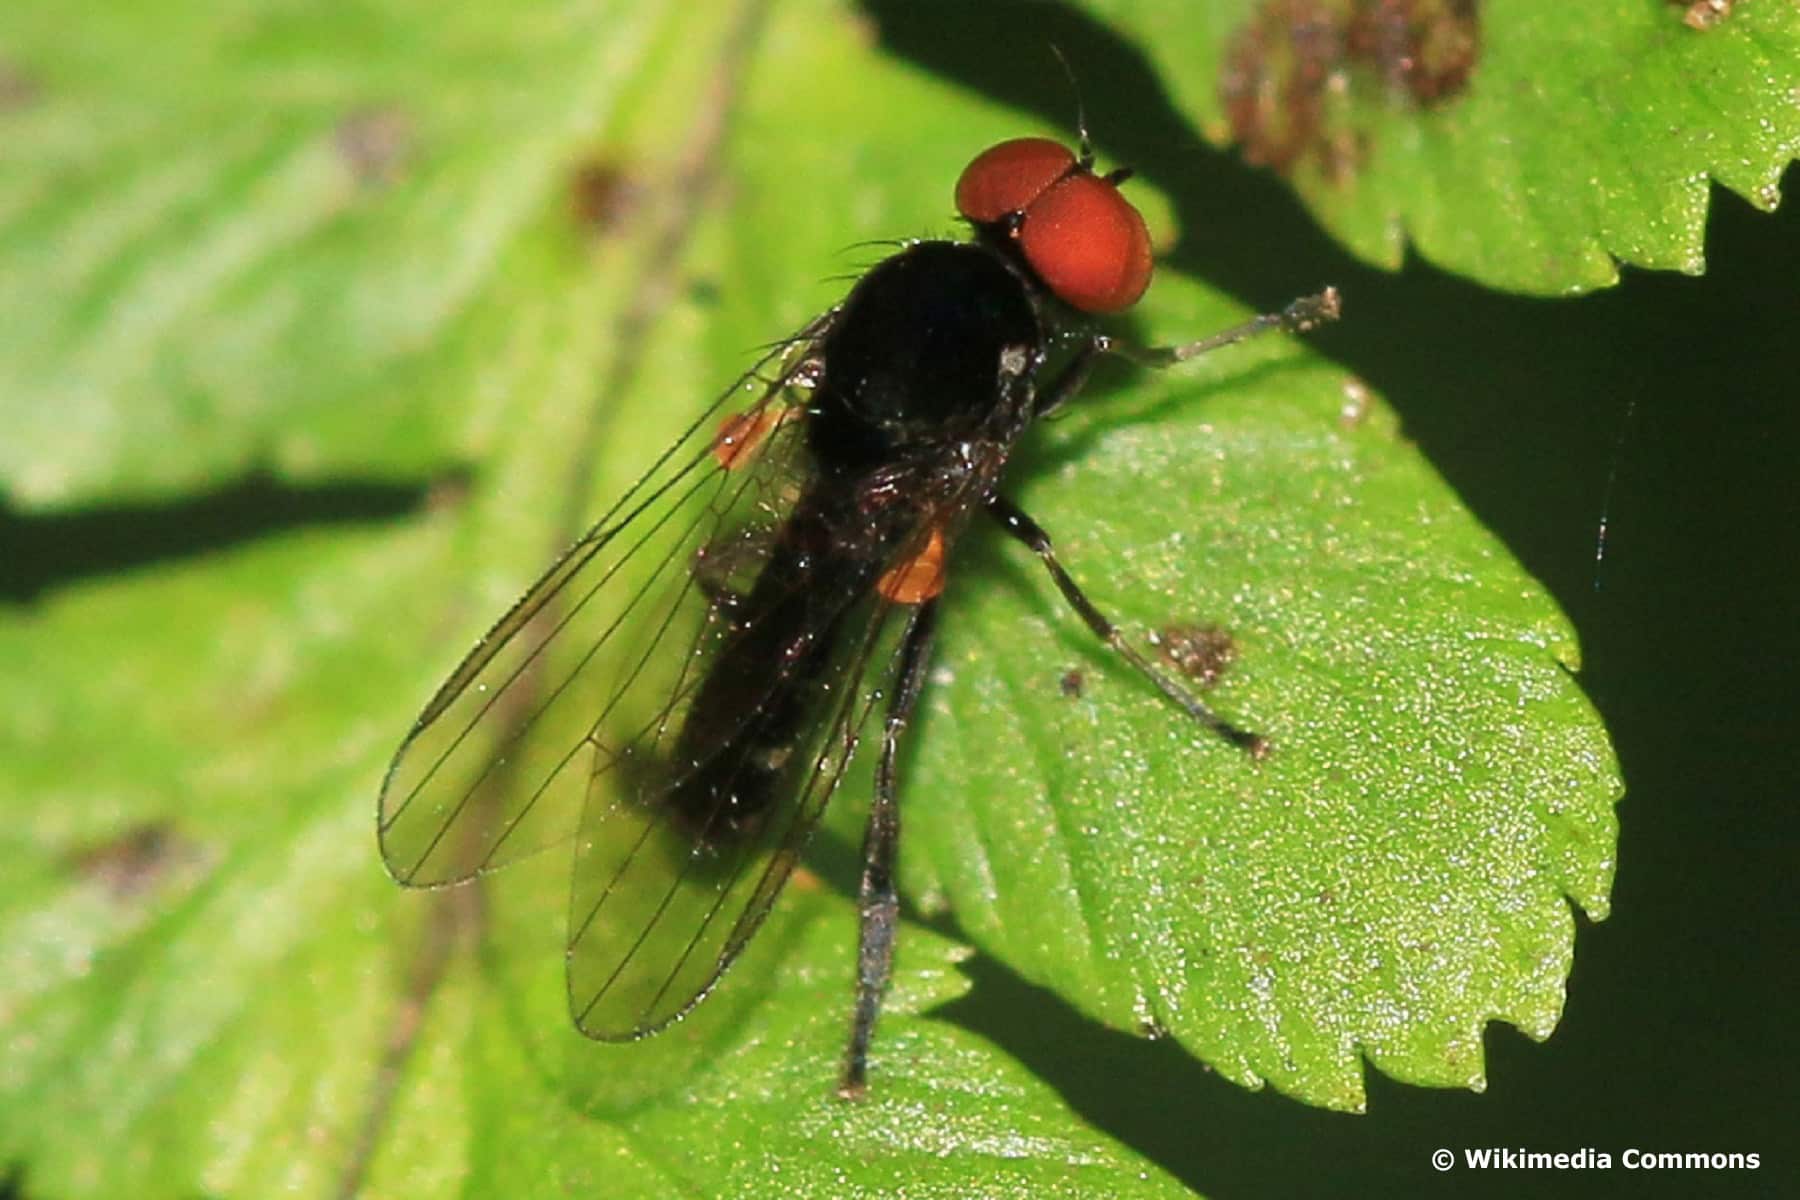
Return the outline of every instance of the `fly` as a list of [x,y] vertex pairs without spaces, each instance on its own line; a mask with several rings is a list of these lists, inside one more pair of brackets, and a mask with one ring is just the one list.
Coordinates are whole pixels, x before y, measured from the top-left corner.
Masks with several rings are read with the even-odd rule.
[[703,1000],[764,921],[879,708],[883,716],[859,897],[861,919],[851,1030],[838,1093],[863,1094],[872,1032],[890,974],[896,932],[897,752],[921,694],[951,555],[971,521],[985,518],[1031,549],[1087,627],[1201,725],[1254,756],[1266,741],[1215,714],[1188,685],[1134,648],[1062,567],[1047,533],[999,490],[1011,451],[1031,423],[1074,398],[1102,354],[1164,367],[1269,330],[1303,331],[1338,315],[1332,288],[1187,346],[1143,350],[1093,331],[1088,318],[1127,310],[1147,288],[1153,268],[1145,221],[1118,189],[1128,171],[1097,174],[1084,132],[1078,154],[1050,139],[1017,139],[988,148],[965,168],[954,193],[971,240],[911,242],[863,275],[842,303],[779,344],[720,398],[485,636],[431,699],[396,754],[382,788],[378,832],[385,865],[401,884],[424,887],[459,883],[573,836],[575,843],[567,938],[567,991],[574,1024],[590,1038],[623,1042],[659,1032]]

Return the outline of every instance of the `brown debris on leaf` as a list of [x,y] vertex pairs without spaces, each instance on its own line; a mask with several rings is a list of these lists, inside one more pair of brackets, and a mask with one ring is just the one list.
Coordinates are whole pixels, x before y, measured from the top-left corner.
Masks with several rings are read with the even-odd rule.
[[353,110],[339,121],[334,132],[334,142],[337,152],[358,184],[371,188],[383,187],[398,181],[415,148],[415,135],[412,120],[401,109],[385,106],[376,106]]
[[1215,625],[1169,624],[1150,639],[1165,659],[1202,688],[1213,688],[1236,658],[1237,646],[1230,633]]
[[1730,17],[1736,5],[1736,0],[1667,0],[1671,5],[1683,9],[1682,21],[1690,28],[1704,32],[1717,27]]
[[571,174],[568,189],[570,214],[579,227],[597,235],[615,233],[631,219],[646,198],[646,186],[617,162],[602,158],[593,158],[578,164]]
[[151,822],[133,827],[113,838],[84,847],[69,854],[65,860],[66,867],[75,874],[99,885],[116,901],[125,902],[145,896],[159,887],[175,871],[197,860],[197,849],[181,837],[167,823]]
[[1480,56],[1479,0],[1266,0],[1232,38],[1220,79],[1220,97],[1234,135],[1249,162],[1287,172],[1303,161],[1311,161],[1326,179],[1339,185],[1350,182],[1367,156],[1367,132],[1358,127],[1359,94],[1377,81],[1383,95],[1418,110],[1441,106],[1465,92]]

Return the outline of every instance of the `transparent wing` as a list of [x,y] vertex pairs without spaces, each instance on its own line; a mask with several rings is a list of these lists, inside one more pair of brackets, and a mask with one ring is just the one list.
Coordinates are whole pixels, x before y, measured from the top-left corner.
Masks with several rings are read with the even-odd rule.
[[[843,616],[829,664],[803,687],[802,735],[777,768],[772,803],[746,828],[722,834],[718,828],[729,802],[721,798],[695,818],[682,819],[661,801],[691,782],[693,767],[656,741],[599,756],[577,850],[569,920],[568,977],[570,1009],[578,1027],[589,1036],[618,1041],[648,1035],[684,1014],[702,999],[759,927],[794,868],[805,842],[856,754],[863,730],[895,675],[905,624],[896,613],[914,613],[872,594]],[[647,776],[648,785],[618,787],[611,771]],[[752,753],[743,769],[765,770]]]
[[[404,885],[433,886],[458,882],[573,836],[595,767],[592,753],[602,729],[664,720],[685,674],[705,655],[704,630],[722,625],[696,562],[720,563],[712,592],[721,597],[751,572],[812,470],[797,415],[815,344],[830,322],[828,314],[777,347],[717,400],[626,495],[553,565],[475,647],[434,696],[399,749],[384,781],[379,809],[379,839],[386,867]],[[745,462],[720,449],[720,421],[748,398],[737,419]],[[750,451],[751,433],[763,443]]]
[[[646,1036],[682,1015],[707,993],[764,920],[823,811],[854,759],[864,730],[892,687],[918,603],[936,590],[915,588],[921,568],[940,579],[945,548],[961,532],[984,485],[975,478],[953,492],[881,513],[861,492],[816,502],[829,488],[793,507],[781,530],[784,547],[764,560],[750,589],[717,634],[698,641],[705,667],[684,677],[675,702],[652,728],[621,744],[602,736],[576,857],[569,921],[568,976],[570,1007],[578,1027],[591,1036],[615,1040]],[[715,719],[750,710],[753,721]]]

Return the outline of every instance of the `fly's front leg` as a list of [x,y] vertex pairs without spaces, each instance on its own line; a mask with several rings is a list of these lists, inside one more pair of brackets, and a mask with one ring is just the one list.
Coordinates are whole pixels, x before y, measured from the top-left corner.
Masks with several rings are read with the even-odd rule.
[[1293,301],[1279,312],[1262,314],[1215,334],[1183,345],[1171,347],[1140,347],[1102,337],[1100,351],[1117,354],[1141,365],[1160,368],[1191,360],[1213,350],[1252,339],[1269,332],[1305,333],[1338,318],[1341,313],[1341,298],[1335,287],[1326,287],[1323,291]]
[[886,717],[873,798],[864,843],[865,863],[859,893],[860,930],[852,1029],[838,1095],[847,1099],[861,1098],[866,1089],[867,1058],[876,1019],[891,975],[898,911],[894,874],[899,829],[896,759],[901,738],[911,718],[924,683],[937,612],[936,599],[923,603],[914,615],[904,636],[898,676]]
[[1110,350],[1109,339],[1098,335],[1087,338],[1053,380],[1039,392],[1033,407],[1034,418],[1041,418],[1056,410],[1078,393],[1085,384],[1099,355]]
[[1054,380],[1042,390],[1034,406],[1034,416],[1040,418],[1056,410],[1082,389],[1099,355],[1114,354],[1145,367],[1164,368],[1193,359],[1214,350],[1272,332],[1305,333],[1338,318],[1341,312],[1341,299],[1336,289],[1329,286],[1318,293],[1295,300],[1279,312],[1260,315],[1211,336],[1176,347],[1139,347],[1104,334],[1089,335]]
[[1258,759],[1266,755],[1269,745],[1261,735],[1236,727],[1213,712],[1198,696],[1152,663],[1127,642],[1114,624],[1090,601],[1056,558],[1049,535],[1016,505],[995,494],[985,502],[989,512],[1009,534],[1029,547],[1042,560],[1060,592],[1094,633],[1199,723]]

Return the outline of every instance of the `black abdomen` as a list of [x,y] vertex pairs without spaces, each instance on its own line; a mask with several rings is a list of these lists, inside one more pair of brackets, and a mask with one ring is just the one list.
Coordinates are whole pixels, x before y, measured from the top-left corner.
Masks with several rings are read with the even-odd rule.
[[836,519],[817,502],[836,489],[824,487],[800,502],[749,595],[737,603],[742,622],[713,659],[684,720],[675,753],[680,778],[670,799],[685,827],[701,842],[732,840],[754,831],[775,800],[785,773],[809,769],[793,757],[810,751],[808,720],[848,611],[871,590],[885,564],[887,550],[867,545],[866,535],[846,539],[841,510]]

